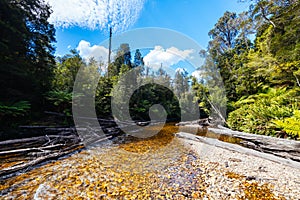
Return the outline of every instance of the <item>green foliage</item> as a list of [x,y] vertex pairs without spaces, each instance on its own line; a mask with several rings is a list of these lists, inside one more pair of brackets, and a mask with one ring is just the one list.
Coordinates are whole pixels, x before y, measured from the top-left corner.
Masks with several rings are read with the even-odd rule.
[[20,122],[27,122],[30,117],[30,112],[31,106],[29,102],[27,101],[17,101],[19,102],[11,103],[6,103],[0,102],[0,132],[5,131],[1,134],[0,134],[3,138],[4,140],[6,133],[8,136],[8,138],[13,137],[14,133],[13,135],[10,130],[14,129],[18,126]]
[[[96,91],[97,82],[100,76],[101,72],[102,63],[97,61],[93,57],[87,61],[82,58],[81,57],[76,50],[71,50],[70,54],[65,55],[61,58],[59,58],[55,69],[54,70],[54,78],[52,81],[52,91],[48,92],[46,96],[51,105],[51,109],[57,112],[67,114],[65,115],[70,116],[72,111],[72,96],[76,98],[83,95],[90,95],[95,88],[96,92],[96,107],[103,112],[103,108],[99,108],[99,104],[100,100],[110,93],[110,86],[101,87],[103,82],[101,78],[99,86]],[[77,80],[76,84],[80,86],[79,91],[76,91],[76,94],[73,93],[73,87],[75,83],[75,79]],[[76,79],[76,77],[79,70],[81,70],[80,73],[82,75]],[[99,93],[99,89],[105,90]],[[80,104],[80,102],[75,101],[75,102]],[[107,89],[109,92],[107,93]]]
[[217,22],[214,27],[209,33],[212,39],[209,43],[207,61],[208,67],[207,68],[217,64],[217,68],[220,72],[221,77],[222,76],[228,100],[231,101],[235,101],[240,98],[241,93],[252,94],[252,89],[248,85],[242,84],[245,80],[244,77],[250,77],[250,71],[245,71],[244,65],[247,61],[247,54],[252,45],[250,41],[247,37],[252,31],[252,27],[249,20],[247,20],[247,13],[243,13],[239,15],[229,12],[225,12],[223,16]]
[[187,75],[189,74],[185,71],[181,72],[180,70],[175,73],[174,86],[174,91],[175,95],[179,97],[184,96],[184,94],[188,92],[189,87],[188,85],[188,81],[189,77]]
[[197,98],[200,111],[200,117],[205,118],[209,116],[211,107],[208,101],[207,96],[209,95],[208,88],[203,85],[205,84],[199,83],[198,83],[195,77],[193,77],[192,82],[192,89],[195,94],[195,95]]
[[96,103],[96,112],[98,116],[102,117],[106,117],[111,116],[111,91],[113,87],[113,82],[115,82],[116,81],[111,78],[107,77],[100,77],[100,78],[96,92],[95,105]]
[[286,88],[277,89],[271,88],[265,93],[259,93],[240,100],[235,103],[235,106],[237,109],[230,113],[227,121],[230,128],[241,131],[259,134],[272,135],[276,135],[276,127],[272,122],[273,120],[277,120],[292,116],[294,108],[298,106],[300,91],[296,89],[292,90],[286,90]]
[[[179,116],[184,117],[187,120],[195,120],[194,116],[197,116],[199,111],[199,105],[197,105],[197,103],[196,98],[194,93],[190,92],[186,92],[179,100],[181,110],[181,114]],[[178,110],[177,113],[179,114]],[[201,117],[201,116],[202,115],[198,116]],[[180,119],[179,117],[177,118]]]
[[282,119],[283,120],[273,120],[273,121],[278,127],[283,129],[287,134],[294,138],[300,138],[300,110],[295,110],[294,113],[294,115],[290,117]]
[[53,68],[55,64],[54,55],[55,29],[53,25],[49,24],[48,19],[51,13],[50,6],[42,0],[24,0],[20,1],[6,0],[1,0],[0,3],[0,83],[0,101],[5,103],[0,105],[1,128],[5,129],[5,133],[9,133],[9,129],[17,127],[20,123],[24,123],[39,117],[43,114],[46,103],[44,96],[51,88],[51,81],[53,77]]
[[300,21],[299,17],[300,13],[300,6],[299,1],[289,6],[281,9],[279,14],[274,16],[273,21],[279,26],[272,31],[272,36],[270,42],[270,51],[276,58],[282,62],[300,60],[300,50],[299,46],[300,38],[300,32],[298,27],[300,26]]
[[71,92],[73,89],[74,82],[76,78],[77,73],[80,68],[86,66],[86,64],[75,49],[70,51],[71,54],[68,54],[61,58],[58,58],[58,61],[53,71],[54,71],[54,77],[52,81],[52,87],[56,90],[67,91]]
[[[250,0],[251,4],[248,11],[237,15],[226,11],[209,33],[212,39],[209,44],[208,50],[209,54],[206,59],[207,66],[203,68],[209,73],[213,74],[209,67],[216,65],[220,72],[226,91],[226,95],[229,101],[227,104],[228,118],[228,123],[231,128],[242,131],[260,134],[275,135],[280,129],[286,128],[288,134],[295,136],[298,129],[293,120],[298,120],[298,117],[292,117],[292,113],[299,108],[300,64],[300,32],[298,27],[300,26],[300,6],[299,1],[268,0]],[[249,35],[256,33],[253,46],[249,40]],[[287,127],[287,123],[295,128],[295,132],[291,132]],[[201,100],[201,105],[205,105],[205,101]],[[208,82],[212,80],[216,82],[212,77]],[[210,86],[208,89],[212,90]]]
[[210,47],[211,53],[216,54],[215,56],[219,54],[223,54],[225,51],[234,47],[235,38],[238,36],[238,25],[237,20],[236,22],[237,17],[236,13],[234,13],[226,11],[224,14],[218,21],[213,29],[209,31],[209,35],[213,40],[209,42]]
[[[116,55],[114,59],[114,62],[109,65],[108,68],[108,75],[109,77],[118,76],[122,67],[122,65],[126,65],[130,70],[132,68],[131,57],[130,49],[129,44],[125,43],[122,43],[118,49],[116,53]],[[136,59],[138,59],[137,57]],[[124,69],[124,66],[123,67]]]
[[0,82],[1,86],[0,91],[2,101],[13,101],[28,100],[37,111],[38,106],[42,107],[42,102],[43,94],[49,90],[51,85],[50,83],[52,76],[52,69],[54,65],[54,49],[53,45],[55,32],[53,25],[49,24],[48,19],[50,16],[50,6],[41,0],[26,0],[22,1],[2,0],[0,4]]
[[0,102],[0,119],[4,119],[2,118],[7,117],[9,118],[13,117],[13,118],[27,115],[30,109],[30,103],[27,101],[20,101],[15,103],[14,103],[10,105],[6,105],[6,104]]
[[143,67],[144,65],[144,63],[142,55],[139,49],[137,49],[135,53],[134,58],[133,66],[136,67]]
[[167,88],[157,84],[146,84],[134,92],[130,99],[129,106],[130,113],[133,119],[142,120],[150,120],[149,115],[149,108],[155,104],[161,104],[165,109],[167,114],[167,118],[170,119],[176,120],[180,120],[180,115],[179,102],[172,92],[172,91]]
[[61,91],[54,90],[49,92],[48,93],[46,98],[54,105],[56,111],[60,113],[64,113],[65,115],[70,116],[71,114],[72,98],[72,94],[71,92]]
[[[197,83],[195,78],[192,81],[192,88],[196,95],[200,109],[200,113],[201,117],[207,117],[208,114],[215,119],[219,121],[220,120],[225,122],[226,114],[226,106],[228,99],[226,96],[226,92],[224,89],[224,85],[223,81],[226,78],[221,79],[222,72],[220,72],[214,61],[214,59],[211,55],[207,55],[203,55],[207,57],[203,65],[198,69],[201,70],[201,76],[200,83]],[[225,86],[226,88],[226,83]]]

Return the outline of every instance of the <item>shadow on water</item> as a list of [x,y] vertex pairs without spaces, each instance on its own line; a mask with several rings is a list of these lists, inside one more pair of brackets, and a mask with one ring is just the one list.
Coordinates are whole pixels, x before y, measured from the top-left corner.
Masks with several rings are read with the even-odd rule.
[[[149,151],[150,149],[155,150],[162,148],[168,145],[175,137],[175,133],[180,132],[185,132],[208,138],[216,139],[220,141],[229,143],[233,144],[237,144],[242,146],[244,140],[226,135],[209,132],[206,126],[202,127],[196,126],[176,126],[175,123],[169,123],[171,122],[165,124],[163,128],[155,135],[151,137],[142,139],[143,138],[138,138],[131,136],[122,136],[115,140],[115,143],[122,149],[130,152],[137,153],[144,153]],[[146,129],[156,130],[160,126],[148,126]]]
[[195,132],[197,136],[200,136],[208,138],[217,139],[217,140],[229,143],[234,144],[242,145],[243,140],[235,137],[227,136],[229,135],[219,134],[208,131],[208,128],[204,126],[205,127],[191,126],[182,126],[181,128],[180,126],[180,131],[195,134]]
[[[168,145],[173,140],[175,136],[174,134],[178,132],[185,132],[208,138],[216,139],[220,141],[229,143],[234,144],[242,145],[243,140],[235,137],[227,136],[229,135],[220,134],[209,132],[207,127],[191,126],[176,126],[175,123],[166,123],[162,129],[155,135],[151,137],[142,139],[143,138],[138,138],[130,136],[122,136],[115,140],[115,142],[120,148],[130,152],[137,153],[143,153],[147,152],[151,149],[156,150]],[[148,126],[147,129],[152,130],[159,128],[159,126]]]
[[148,128],[150,132],[157,129],[158,133],[155,135],[151,137],[142,139],[143,138],[138,138],[130,136],[122,137],[122,141],[117,141],[118,144],[119,142],[119,148],[121,148],[127,151],[135,153],[143,153],[147,152],[151,149],[152,150],[157,150],[168,145],[170,143],[171,143],[174,138],[174,133],[178,132],[179,127],[174,125],[176,124],[174,123],[166,123],[162,129],[160,131],[158,130],[159,126],[150,126],[146,128],[146,131]]

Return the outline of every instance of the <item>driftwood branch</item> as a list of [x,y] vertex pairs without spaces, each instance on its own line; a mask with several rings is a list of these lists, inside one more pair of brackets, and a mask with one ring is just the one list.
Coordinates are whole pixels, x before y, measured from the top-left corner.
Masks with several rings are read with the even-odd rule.
[[0,158],[2,159],[0,167],[0,176],[8,175],[14,173],[18,171],[23,170],[48,160],[55,159],[67,154],[84,147],[81,143],[81,139],[76,132],[75,128],[58,128],[43,126],[22,126],[21,129],[28,131],[32,130],[35,131],[40,131],[43,133],[50,133],[52,134],[35,137],[26,138],[10,140],[0,141]]
[[7,168],[3,169],[0,170],[0,176],[11,174],[18,171],[23,170],[46,161],[53,159],[58,158],[65,155],[69,154],[79,149],[83,148],[84,147],[77,144],[75,144],[67,148],[62,151],[55,152],[44,156],[42,156],[28,162],[23,162],[20,164],[15,165]]
[[[92,143],[98,143],[111,138],[120,131],[114,126],[114,121],[110,120],[101,120],[102,124],[101,128],[96,127],[90,127],[88,126],[80,128],[70,127],[29,126],[20,126],[20,129],[29,135],[36,133],[41,136],[9,140],[4,141],[0,141],[0,159],[2,159],[0,163],[0,179],[6,177],[11,174],[16,174],[16,172],[30,168],[43,162],[59,158],[59,157],[64,156],[84,147],[82,143],[83,139],[92,141]],[[81,138],[77,133],[78,130],[86,132],[89,138]],[[105,129],[106,133],[105,135],[98,135],[100,128]]]
[[37,147],[30,148],[18,149],[17,149],[5,151],[0,151],[0,156],[9,154],[24,153],[22,154],[29,152],[40,151],[45,152],[45,150],[53,149],[55,148],[64,146],[64,144],[55,144],[57,145],[53,145],[42,147],[35,148]]
[[294,78],[295,76],[297,84],[300,88],[300,81],[296,75],[294,73]]
[[209,99],[210,98],[206,97],[207,100],[212,107],[213,109],[220,118],[224,124],[227,124],[225,119],[222,114],[214,105]]

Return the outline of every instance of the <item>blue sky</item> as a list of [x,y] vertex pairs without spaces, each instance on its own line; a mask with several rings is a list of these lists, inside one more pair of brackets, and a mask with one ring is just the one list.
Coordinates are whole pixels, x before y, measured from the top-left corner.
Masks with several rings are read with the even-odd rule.
[[[240,12],[248,9],[248,5],[244,3],[238,3],[237,0],[146,0],[143,5],[136,21],[132,23],[128,30],[136,28],[151,27],[157,27],[166,28],[178,31],[190,37],[200,44],[201,47],[206,47],[209,40],[208,32],[227,9],[229,11]],[[56,25],[56,35],[57,43],[55,44],[56,48],[56,55],[63,55],[68,53],[70,48],[76,48],[81,40],[89,41],[93,45],[99,45],[103,40],[107,39],[108,35],[106,31],[97,29],[93,30],[89,27],[80,27],[75,24],[68,27],[61,27],[60,25]],[[76,1],[73,1],[73,6],[76,6]],[[79,3],[77,7],[84,7]],[[59,0],[54,1],[59,4]],[[80,26],[84,26],[81,23]]]
[[[113,27],[113,42],[115,50],[120,44],[115,44],[119,37],[133,30],[151,27],[157,27],[177,31],[172,37],[177,38],[176,34],[182,34],[195,42],[202,48],[206,48],[209,40],[208,33],[225,11],[229,11],[238,13],[248,10],[248,3],[239,3],[238,0],[47,0],[52,7],[53,13],[49,21],[55,25],[56,29],[56,56],[62,56],[69,53],[70,49],[77,49],[79,53],[82,57],[87,59],[93,56],[96,60],[107,61],[108,49],[107,41],[108,37],[108,27]],[[185,68],[189,73],[199,77],[200,71],[195,73],[196,69],[201,65],[201,61],[194,61],[198,57],[199,48],[194,45],[189,46],[184,44],[184,42],[176,41],[172,45],[172,39],[167,37],[165,42],[157,43],[155,37],[153,44],[149,46],[147,50],[141,50],[144,60],[149,66],[154,68],[163,64],[174,69]],[[134,46],[136,38],[133,36],[126,40],[119,40],[129,43],[130,47]],[[145,34],[151,37],[152,32],[144,31],[141,35]],[[183,41],[190,43],[184,37]],[[190,65],[194,62],[198,66]],[[157,39],[160,39],[158,34]]]

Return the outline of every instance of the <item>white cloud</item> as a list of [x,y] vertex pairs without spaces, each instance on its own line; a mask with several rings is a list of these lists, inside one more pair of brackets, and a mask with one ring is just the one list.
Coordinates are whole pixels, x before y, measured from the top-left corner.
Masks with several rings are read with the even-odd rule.
[[203,78],[202,71],[201,70],[197,70],[193,72],[192,75],[193,76],[199,80]]
[[125,30],[136,22],[142,9],[144,5],[145,0],[46,0],[50,5],[53,11],[50,17],[49,22],[61,27],[78,26],[87,28],[94,29],[98,28],[104,30],[108,30],[107,27],[111,26],[114,32],[120,32]]
[[86,40],[81,40],[78,45],[76,49],[79,51],[79,55],[85,59],[88,59],[94,56],[95,60],[104,62],[104,63],[106,62],[108,58],[108,54],[109,50],[103,46],[95,45],[91,46],[90,42],[84,41]]
[[154,49],[149,52],[144,58],[144,63],[152,67],[155,66],[160,66],[161,64],[166,67],[169,67],[176,64],[181,61],[183,61],[186,59],[191,58],[191,54],[195,51],[193,49],[181,50],[175,47],[172,47],[165,49],[163,47],[159,46],[155,46]]

